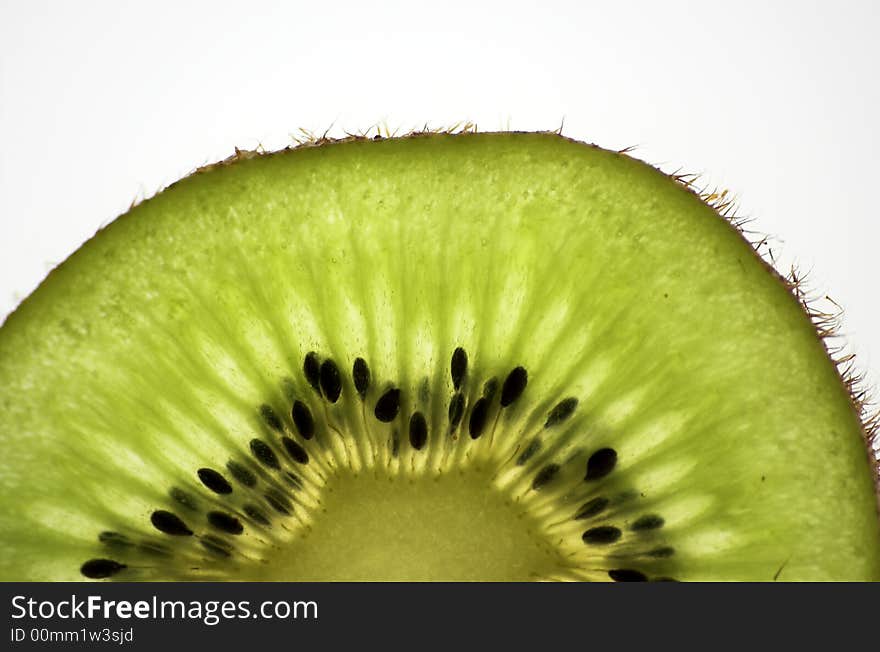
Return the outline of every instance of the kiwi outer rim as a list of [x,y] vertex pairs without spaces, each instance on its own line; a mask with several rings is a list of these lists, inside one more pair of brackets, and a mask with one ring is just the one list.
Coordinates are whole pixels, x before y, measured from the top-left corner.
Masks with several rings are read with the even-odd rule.
[[[859,422],[874,485],[878,520],[880,517],[880,453],[877,449],[880,438],[880,404],[874,398],[876,392],[856,363],[856,355],[848,351],[847,343],[835,344],[844,337],[840,333],[844,310],[832,299],[825,297],[839,310],[830,313],[818,305],[820,298],[806,283],[806,276],[793,265],[786,275],[777,269],[771,255],[761,252],[771,236],[748,231],[743,227],[752,220],[738,215],[735,199],[728,196],[728,191],[699,186],[699,174],[681,172],[667,173],[652,164],[630,155],[637,148],[630,146],[615,152],[620,155],[636,159],[679,184],[714,211],[715,215],[729,225],[742,240],[746,242],[757,260],[769,274],[777,279],[795,299],[813,326],[815,333],[846,391],[851,407]],[[265,150],[260,144],[254,151],[235,147],[233,154],[222,160],[200,166],[154,193],[134,199],[126,212],[116,219],[123,218],[137,205],[195,175],[258,157],[265,157],[296,149],[327,147],[348,142],[393,139],[411,139],[439,134],[452,136],[476,133],[537,133],[556,136],[572,143],[590,146],[597,145],[562,135],[563,124],[554,130],[527,132],[516,130],[481,131],[471,121],[462,121],[447,127],[430,128],[427,123],[420,129],[414,129],[401,134],[381,123],[354,133],[346,131],[343,137],[328,136],[329,129],[320,135],[300,127],[298,136],[291,135],[295,144],[276,150]],[[69,256],[51,270],[37,287],[43,286],[69,260]],[[36,290],[36,287],[0,324],[0,328],[14,316]],[[95,232],[93,239],[116,220],[111,220]]]

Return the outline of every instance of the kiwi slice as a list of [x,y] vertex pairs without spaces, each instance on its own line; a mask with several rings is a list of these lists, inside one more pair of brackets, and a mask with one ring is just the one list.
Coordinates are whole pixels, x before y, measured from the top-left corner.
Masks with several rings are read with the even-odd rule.
[[864,580],[880,578],[880,546],[873,461],[865,444],[870,432],[812,321],[790,286],[763,261],[735,227],[687,186],[632,158],[547,133],[437,134],[384,139],[348,138],[260,156],[244,153],[192,175],[117,219],[50,274],[0,329],[2,580],[240,580]]

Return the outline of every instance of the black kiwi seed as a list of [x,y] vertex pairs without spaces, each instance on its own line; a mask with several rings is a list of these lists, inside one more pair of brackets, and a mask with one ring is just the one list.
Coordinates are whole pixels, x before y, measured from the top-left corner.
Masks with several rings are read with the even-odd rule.
[[307,464],[309,461],[309,456],[305,449],[289,437],[283,437],[282,442],[287,452],[293,460],[300,464]]
[[278,512],[285,515],[291,515],[291,504],[289,500],[279,492],[273,489],[264,494],[270,505]]
[[673,556],[675,553],[675,548],[668,546],[656,548],[644,553],[648,556],[656,558],[667,558]]
[[251,488],[255,486],[257,482],[255,475],[243,465],[233,460],[227,462],[226,468],[237,481],[244,486]]
[[321,364],[320,371],[320,387],[326,399],[332,403],[336,403],[340,396],[342,387],[339,369],[333,360],[327,359]]
[[253,505],[244,505],[243,511],[254,521],[265,526],[270,526],[270,519],[260,509]]
[[450,367],[452,382],[455,390],[459,389],[466,374],[468,361],[468,357],[465,351],[462,347],[457,347],[453,353]]
[[615,450],[611,448],[602,448],[593,453],[588,460],[586,473],[584,481],[592,481],[600,479],[606,476],[615,468],[617,461],[617,454]]
[[398,415],[400,404],[400,390],[395,388],[391,388],[384,393],[379,399],[376,404],[374,412],[376,418],[380,421],[386,423],[392,422]]
[[152,513],[150,520],[154,527],[163,533],[175,536],[192,536],[193,532],[178,516],[170,512],[163,510],[157,510]]
[[463,416],[465,404],[464,396],[460,393],[455,393],[450,401],[448,412],[448,416],[451,430],[455,430],[458,426]]
[[490,401],[492,400],[497,392],[498,388],[498,382],[497,378],[493,377],[485,381],[483,388],[483,397]]
[[250,449],[257,460],[266,466],[275,469],[279,469],[280,465],[276,455],[272,449],[263,441],[259,439],[253,439],[250,443]]
[[132,545],[131,541],[124,535],[120,533],[111,531],[104,531],[99,534],[98,538],[100,542],[110,547],[128,547]]
[[112,576],[127,568],[127,565],[108,559],[103,559],[102,558],[89,560],[82,565],[80,570],[82,575],[91,579],[104,579]]
[[282,431],[283,427],[282,422],[272,407],[267,404],[262,404],[259,409],[261,416],[268,426],[277,431]]
[[415,412],[410,419],[409,428],[409,437],[411,445],[415,450],[421,450],[427,442],[428,435],[427,428],[427,423],[424,415],[420,412]]
[[542,468],[536,475],[531,486],[533,490],[539,490],[552,481],[560,470],[559,464],[551,463]]
[[622,534],[621,530],[616,527],[610,526],[599,526],[585,531],[582,536],[583,541],[588,544],[598,544],[600,545],[613,543],[620,539]]
[[501,407],[507,407],[516,401],[522,394],[526,387],[528,379],[527,371],[522,366],[518,366],[509,373],[504,382],[502,388],[500,402]]
[[557,425],[565,421],[572,415],[578,404],[578,399],[574,397],[569,397],[564,399],[551,409],[546,420],[544,427],[549,428]]
[[312,439],[315,431],[315,424],[311,412],[306,404],[298,400],[293,402],[292,413],[292,419],[301,437],[306,440]]
[[360,357],[354,360],[352,375],[356,391],[362,400],[365,398],[370,382],[370,371],[366,361]]
[[200,468],[197,472],[199,478],[206,487],[217,494],[223,495],[232,493],[233,489],[230,483],[218,472],[210,468]]
[[632,525],[631,528],[634,531],[642,531],[658,529],[664,525],[665,521],[661,516],[654,514],[648,514],[638,518]]
[[190,511],[198,511],[198,504],[194,498],[188,493],[177,487],[172,487],[169,492],[172,499]]
[[309,352],[304,359],[303,370],[307,381],[314,390],[320,393],[320,362],[316,352]]
[[490,403],[489,399],[482,397],[475,402],[471,413],[468,426],[470,437],[475,440],[480,437],[484,430],[487,422],[488,414]]
[[584,503],[579,509],[574,517],[574,520],[582,520],[596,516],[604,510],[608,506],[610,501],[604,497],[596,497]]
[[608,574],[611,579],[616,582],[640,582],[647,581],[646,575],[637,570],[629,569],[614,569],[608,571]]
[[201,537],[200,544],[208,551],[219,556],[226,557],[231,557],[231,546],[221,538],[208,534]]
[[210,524],[217,529],[230,534],[237,535],[241,534],[244,528],[238,518],[226,513],[218,511],[213,511],[208,513],[207,517]]
[[539,439],[535,438],[529,444],[523,452],[522,452],[515,463],[519,466],[523,466],[541,449],[541,443]]

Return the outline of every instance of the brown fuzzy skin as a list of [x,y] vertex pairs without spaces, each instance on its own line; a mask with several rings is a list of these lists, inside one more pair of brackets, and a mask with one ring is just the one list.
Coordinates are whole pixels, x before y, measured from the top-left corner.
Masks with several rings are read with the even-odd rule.
[[[853,354],[840,334],[843,309],[829,297],[810,291],[804,276],[793,266],[786,275],[777,270],[773,253],[768,244],[770,237],[745,229],[752,220],[736,214],[736,201],[727,190],[711,189],[698,186],[699,175],[677,172],[666,175],[694,194],[715,211],[716,215],[730,224],[749,246],[768,272],[779,280],[797,300],[815,328],[816,333],[848,393],[852,407],[860,422],[867,455],[873,472],[879,518],[880,516],[880,406],[874,398],[874,391],[858,368]],[[298,136],[292,136],[294,144],[281,150],[267,151],[260,145],[254,150],[234,149],[234,153],[225,159],[198,167],[190,174],[197,174],[250,159],[293,149],[319,147],[354,141],[382,140],[392,138],[416,138],[439,134],[450,135],[463,135],[480,132],[477,125],[465,120],[449,127],[429,128],[427,122],[422,128],[399,133],[398,129],[391,131],[387,125],[376,124],[358,133],[345,132],[343,137],[328,137],[329,129],[319,135],[301,128]],[[581,145],[585,142],[562,135],[563,123],[557,129],[540,133],[557,136]],[[629,156],[637,148],[628,147],[618,151],[620,155]],[[132,201],[129,210],[149,197],[145,196]],[[830,311],[819,304],[825,300],[834,308]],[[62,261],[49,275],[62,266]],[[15,315],[14,310],[6,319]]]
[[[853,409],[860,421],[867,454],[873,473],[878,506],[878,516],[880,516],[880,453],[878,447],[880,440],[880,407],[874,399],[874,391],[856,363],[856,355],[850,351],[840,332],[844,311],[842,307],[829,297],[810,289],[805,276],[793,265],[786,276],[776,268],[776,263],[772,250],[768,245],[771,236],[758,234],[744,227],[753,220],[736,215],[736,201],[728,195],[728,190],[709,190],[695,186],[699,176],[691,174],[673,174],[672,178],[686,187],[713,209],[719,217],[727,221],[750,246],[769,273],[775,275],[796,299],[813,325],[816,333],[847,391]],[[831,310],[823,306],[826,302],[831,305]]]

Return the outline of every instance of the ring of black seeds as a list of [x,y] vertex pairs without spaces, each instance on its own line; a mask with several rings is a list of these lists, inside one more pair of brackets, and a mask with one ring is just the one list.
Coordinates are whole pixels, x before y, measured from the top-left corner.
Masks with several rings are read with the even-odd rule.
[[[480,438],[488,424],[491,404],[500,389],[499,404],[501,409],[511,406],[523,395],[528,383],[528,372],[519,365],[509,372],[501,385],[494,376],[484,382],[482,392],[470,409],[468,429],[472,439]],[[342,395],[342,378],[336,363],[328,357],[322,361],[315,351],[304,357],[303,370],[308,384],[330,403],[336,403]],[[461,390],[468,372],[468,356],[460,346],[453,353],[450,366],[454,392],[447,408],[451,432],[458,427],[467,410],[467,401]],[[98,534],[98,541],[108,548],[123,552],[128,548],[150,554],[171,557],[173,553],[169,547],[151,540],[133,542],[126,535],[108,530]],[[316,424],[308,404],[294,397],[295,385],[289,381],[291,391],[285,392],[291,402],[291,417],[298,433],[306,441],[314,437]],[[595,450],[588,459],[584,480],[592,482],[604,478],[616,468],[618,452],[608,447]],[[157,531],[173,537],[194,536],[194,532],[183,518],[172,512],[160,509],[152,512],[150,522]],[[391,423],[400,415],[402,391],[393,385],[376,400],[374,415],[380,422]],[[82,575],[91,579],[110,578],[129,567],[123,562],[105,558],[94,558],[85,562],[80,569]],[[221,510],[210,510],[205,517],[212,529],[227,535],[237,536],[244,533],[245,526],[237,516]],[[629,491],[612,500],[599,495],[583,503],[572,516],[573,521],[596,518],[620,498],[637,496],[639,492]],[[614,525],[599,525],[584,530],[581,536],[585,544],[603,546],[620,541],[623,531]],[[408,427],[409,441],[413,450],[422,450],[428,441],[428,423],[424,413],[419,409],[410,415]],[[196,471],[201,483],[212,492],[219,495],[231,494],[234,488],[222,473],[210,467],[202,467]],[[566,397],[555,404],[547,413],[544,429],[555,427],[570,418],[578,406],[578,398]],[[273,447],[261,438],[250,439],[250,451],[260,464],[276,471],[282,468]],[[648,535],[640,534],[662,528],[665,522],[661,515],[648,513],[640,516],[627,527],[639,537],[633,541],[653,540]],[[354,389],[361,400],[365,400],[371,381],[370,367],[363,358],[356,358],[352,367]],[[570,455],[563,463],[545,463],[533,477],[531,489],[540,490],[553,481],[567,462],[575,457]],[[229,557],[235,549],[224,537],[201,533],[196,538],[206,550],[218,556]],[[243,464],[230,458],[225,467],[234,480],[243,487],[254,488],[258,483],[257,476]],[[271,487],[262,493],[267,503],[275,512],[286,516],[292,514],[293,506],[286,493]],[[241,508],[247,522],[270,528],[273,521],[263,509],[249,502]],[[297,463],[307,464],[310,458],[305,448],[291,438],[282,434],[280,440],[289,457]],[[608,577],[616,582],[649,580],[645,573],[634,568],[625,567],[607,570]],[[273,408],[267,402],[258,408],[262,421],[273,430],[284,433],[284,425]],[[178,504],[193,512],[200,511],[195,497],[178,487],[172,487],[168,493]],[[634,557],[662,559],[675,555],[674,547],[662,546],[630,552]],[[535,436],[516,459],[517,466],[523,466],[542,449],[541,437]],[[430,382],[427,376],[423,379],[417,405],[426,409],[430,406]],[[388,440],[393,456],[399,456],[400,427],[394,426]],[[281,476],[294,490],[302,490],[303,482],[294,474],[286,470]],[[656,577],[651,581],[677,581],[672,578]]]

